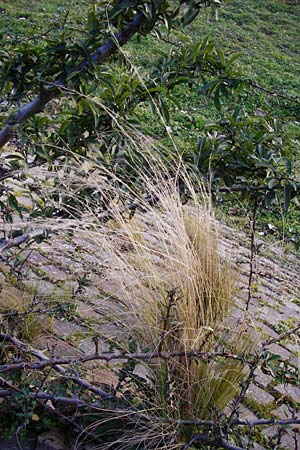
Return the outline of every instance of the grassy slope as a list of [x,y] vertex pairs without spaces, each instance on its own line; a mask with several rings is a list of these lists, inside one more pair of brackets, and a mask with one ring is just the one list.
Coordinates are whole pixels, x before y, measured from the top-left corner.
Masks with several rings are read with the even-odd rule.
[[[0,0],[0,34],[3,40],[19,38],[20,42],[24,39],[31,37],[36,34],[41,34],[51,27],[63,14],[67,7],[69,11],[69,16],[74,20],[79,19],[81,15],[84,17],[84,10],[88,3],[81,0],[32,0]],[[86,5],[84,9],[84,4]]]
[[[300,85],[299,81],[300,65],[299,49],[300,41],[299,23],[300,19],[300,5],[281,0],[228,0],[220,11],[218,20],[208,20],[205,14],[199,17],[186,31],[195,39],[200,39],[207,35],[211,35],[219,46],[230,52],[240,52],[240,66],[245,77],[249,77],[268,89],[292,96],[300,97]],[[300,106],[283,100],[279,100],[258,91],[257,95],[251,97],[251,101],[261,107],[271,110],[280,117],[293,119],[300,116]],[[168,50],[168,45],[163,42],[154,46],[151,38],[147,37],[142,39],[142,44],[134,47],[133,54],[138,54],[139,63],[145,66],[145,59],[150,65],[157,55],[157,49]],[[190,108],[192,110],[198,107],[204,116],[212,117],[216,113],[210,108],[207,114],[207,101],[197,99],[186,90],[179,92],[184,98],[184,109]]]
[[[300,4],[285,0],[228,0],[220,11],[218,21],[212,20],[208,21],[205,13],[186,30],[195,39],[200,39],[209,33],[220,46],[229,51],[242,51],[240,62],[242,70],[245,75],[255,79],[264,86],[272,90],[277,89],[282,92],[291,95],[300,96],[299,76],[300,68],[299,46],[300,42],[299,24],[300,20]],[[0,35],[3,41],[16,38],[20,41],[33,35],[42,33],[50,27],[57,23],[57,19],[63,16],[66,8],[69,12],[69,16],[75,29],[79,31],[86,16],[86,12],[93,1],[75,0],[14,0],[0,0]],[[167,51],[169,47],[165,42],[156,43],[150,36],[141,39],[140,43],[135,42],[129,46],[130,51],[138,65],[145,67],[152,64],[157,58],[157,50]],[[300,107],[281,100],[278,106],[272,97],[261,93],[251,100],[264,107],[273,109],[280,116],[300,116]],[[185,89],[178,92],[184,103],[183,109],[198,110],[196,114],[196,122],[204,123],[199,116],[210,117],[216,114],[211,107],[207,113],[207,102],[203,99],[197,99]]]
[[[285,0],[228,0],[220,11],[218,21],[212,20],[208,21],[205,13],[188,28],[188,33],[196,39],[210,33],[218,43],[224,48],[231,51],[242,51],[241,64],[246,73],[252,76],[256,76],[266,87],[277,88],[292,94],[299,94],[299,85],[300,59],[299,54],[300,34],[299,30],[300,14],[300,4]],[[14,0],[0,0],[0,33],[3,39],[10,35],[14,36],[18,35],[21,40],[35,33],[42,33],[68,8],[70,18],[79,24],[84,20],[86,10],[93,4],[93,0]],[[157,48],[149,38],[143,38],[138,52],[142,58],[146,54],[149,62],[149,51],[155,59]],[[168,44],[162,43],[158,46],[165,50]]]

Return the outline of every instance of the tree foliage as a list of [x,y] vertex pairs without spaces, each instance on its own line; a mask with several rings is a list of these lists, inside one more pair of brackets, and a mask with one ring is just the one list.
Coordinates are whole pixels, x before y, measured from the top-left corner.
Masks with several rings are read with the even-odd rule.
[[[41,166],[56,170],[76,158],[86,157],[136,179],[132,166],[132,158],[143,159],[143,150],[132,147],[132,133],[142,129],[138,113],[140,106],[151,106],[154,116],[159,117],[167,130],[173,114],[181,108],[180,85],[192,90],[198,96],[206,96],[212,99],[220,119],[206,127],[191,147],[183,149],[182,153],[191,166],[213,189],[238,191],[249,200],[255,198],[269,208],[274,201],[288,208],[291,200],[298,194],[299,186],[294,167],[292,147],[283,125],[274,117],[264,114],[260,115],[250,109],[246,102],[249,79],[239,70],[238,53],[227,54],[207,35],[194,42],[185,33],[185,28],[208,6],[213,13],[220,7],[220,0],[156,1],[123,0],[123,1],[97,2],[88,10],[84,29],[75,32],[68,20],[68,15],[63,15],[59,23],[44,34],[17,43],[13,40],[1,51],[0,70],[1,102],[1,116],[0,147],[10,142],[3,152],[0,170],[0,180],[19,177],[26,168]],[[146,36],[153,40],[165,39],[170,42],[170,50],[157,54],[157,59],[140,70],[122,47],[131,40],[133,49]],[[10,221],[15,213],[22,215],[22,208],[13,189],[7,184],[0,200],[5,219]],[[49,214],[58,211],[43,200],[34,203],[33,214]],[[80,194],[86,199],[92,192],[85,188]],[[166,157],[170,160],[177,156],[169,148]],[[177,37],[172,41],[174,31]]]

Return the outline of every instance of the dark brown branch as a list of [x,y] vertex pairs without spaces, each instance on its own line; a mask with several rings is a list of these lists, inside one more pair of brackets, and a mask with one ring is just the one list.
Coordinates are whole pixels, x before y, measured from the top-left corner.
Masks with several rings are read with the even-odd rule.
[[[33,392],[31,393],[26,393],[26,397],[31,399],[48,400],[54,402],[58,402],[63,403],[67,405],[73,405],[77,407],[98,408],[101,406],[95,404],[86,402],[74,397],[66,397],[58,396],[54,394],[51,394],[43,392],[39,392],[35,393]],[[0,389],[0,398],[4,398],[12,396],[16,392],[12,389]]]
[[191,448],[194,444],[198,442],[202,442],[209,446],[209,448],[216,448],[220,449],[221,448],[231,450],[245,450],[244,448],[238,447],[226,441],[221,437],[217,439],[213,439],[206,433],[202,433],[204,434],[194,434],[192,437],[190,441],[184,448],[185,449]]
[[252,217],[250,220],[250,228],[251,232],[250,245],[250,253],[249,266],[248,289],[248,293],[246,307],[246,311],[248,311],[252,297],[252,285],[254,274],[254,266],[257,254],[257,250],[255,245],[256,223],[259,204],[258,200],[259,199],[255,198],[253,208],[253,212]]
[[[131,22],[120,32],[114,36],[115,37],[96,49],[95,52],[85,59],[82,63],[75,67],[70,72],[71,74],[80,71],[93,69],[96,65],[100,65],[104,63],[124,45],[146,24],[147,20],[146,16],[140,11]],[[21,108],[7,123],[0,133],[0,148],[4,146],[14,135],[15,125],[24,123],[26,120],[43,111],[46,105],[53,99],[59,96],[64,85],[61,80],[57,80],[50,89],[44,89],[29,103]],[[161,5],[162,0],[157,2],[157,9]]]
[[256,361],[250,366],[250,370],[248,375],[245,381],[242,383],[239,395],[233,400],[232,409],[232,411],[228,419],[227,427],[228,429],[229,430],[235,420],[236,413],[240,404],[241,404],[244,399],[246,394],[255,375],[254,375],[257,368],[260,357],[262,353],[262,352],[256,357]]
[[288,101],[295,103],[295,102],[299,103],[300,102],[300,98],[298,97],[285,94],[277,90],[272,90],[265,87],[251,80],[248,79],[244,81],[250,86],[253,87],[253,88],[266,93],[276,98],[281,98]]
[[37,357],[41,361],[37,362],[29,362],[23,361],[18,363],[6,364],[0,366],[0,373],[6,373],[18,370],[40,370],[46,367],[52,367],[56,370],[58,365],[62,371],[67,372],[60,366],[64,365],[81,364],[91,361],[98,360],[108,362],[106,363],[116,360],[136,360],[147,361],[155,359],[162,359],[167,360],[171,358],[185,357],[201,359],[206,361],[217,358],[225,358],[237,360],[248,364],[247,360],[242,356],[223,352],[214,352],[192,351],[188,352],[184,351],[162,352],[149,352],[145,353],[141,352],[131,353],[122,353],[118,354],[114,353],[102,354],[94,354],[85,356],[80,358],[72,357],[56,359],[49,359],[40,351],[26,346],[20,341],[6,334],[0,334],[0,339],[8,341],[24,351]]
[[299,332],[300,332],[300,325],[297,325],[297,326],[290,330],[285,333],[282,334],[278,337],[273,338],[263,342],[262,345],[263,348],[270,345],[274,343],[277,343],[285,339],[291,335],[296,333]]

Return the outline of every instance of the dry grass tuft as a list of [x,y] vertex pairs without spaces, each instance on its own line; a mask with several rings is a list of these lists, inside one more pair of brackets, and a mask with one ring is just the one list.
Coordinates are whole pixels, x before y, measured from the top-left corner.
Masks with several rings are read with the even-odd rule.
[[[195,187],[182,164],[172,177],[163,163],[149,159],[149,172],[141,169],[140,176],[146,198],[131,185],[126,186],[113,175],[99,168],[87,172],[84,180],[80,181],[80,174],[68,171],[71,185],[84,185],[101,193],[101,201],[108,205],[110,220],[100,220],[92,206],[84,204],[85,212],[78,223],[70,220],[69,228],[76,231],[76,240],[82,244],[81,258],[98,262],[100,267],[104,258],[106,269],[98,283],[101,290],[104,283],[106,295],[104,312],[107,320],[119,326],[127,337],[123,344],[126,351],[130,350],[129,341],[139,350],[166,352],[223,351],[244,354],[252,349],[252,339],[247,324],[228,326],[227,321],[234,304],[234,295],[236,275],[229,262],[220,257],[218,246],[218,228],[208,197],[199,185]],[[148,364],[144,363],[144,370],[152,393],[146,402],[148,409],[145,415],[159,417],[163,421],[152,420],[133,426],[135,416],[126,417],[106,414],[90,427],[101,429],[114,428],[115,420],[122,422],[122,433],[116,433],[116,440],[112,441],[111,448],[178,448],[188,437],[185,431],[174,425],[182,419],[211,418],[222,412],[236,394],[243,377],[242,363],[229,359],[203,361],[185,356],[164,361],[153,361]],[[69,190],[68,179],[63,178],[61,189],[70,196],[75,194]],[[134,214],[126,212],[128,205],[139,204]],[[184,205],[182,199],[182,185],[184,194],[189,200]],[[107,301],[110,297],[112,309],[107,312]],[[138,388],[133,394],[139,396]],[[140,408],[143,398],[137,403]],[[68,227],[64,221],[65,233]],[[149,439],[146,445],[142,439]],[[109,448],[107,442],[103,448]]]
[[[171,178],[160,164],[151,172],[156,174],[154,178],[144,174],[145,191],[155,198],[155,205],[144,200],[128,188],[125,203],[139,203],[139,208],[131,218],[126,215],[118,202],[109,200],[111,208],[111,220],[105,223],[91,222],[78,230],[88,247],[93,246],[95,255],[105,252],[110,268],[106,274],[106,283],[111,285],[111,294],[121,307],[109,314],[110,320],[122,326],[131,342],[135,342],[139,349],[168,352],[212,351],[225,349],[239,354],[248,352],[252,345],[246,324],[233,330],[225,325],[233,304],[236,277],[229,262],[221,259],[218,249],[218,231],[208,198],[200,189],[195,189],[182,167],[184,182],[188,189],[189,202],[183,206],[176,176]],[[236,394],[243,376],[242,363],[230,359],[206,362],[200,361],[195,358],[183,357],[163,362],[147,364],[146,372],[153,389],[153,396],[150,402],[155,412],[162,417],[174,420],[211,417],[223,411]],[[126,439],[129,447],[129,436],[125,433],[115,448],[126,448]],[[176,443],[185,439],[179,430],[172,427],[172,435],[177,434]],[[145,435],[135,429],[134,436],[139,440]],[[120,199],[122,195],[114,192],[111,197]],[[144,448],[165,448],[157,444]]]

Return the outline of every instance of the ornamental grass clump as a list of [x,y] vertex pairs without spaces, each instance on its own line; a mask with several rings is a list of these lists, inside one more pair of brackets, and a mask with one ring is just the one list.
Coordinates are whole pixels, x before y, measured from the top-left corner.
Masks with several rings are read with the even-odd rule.
[[[168,434],[172,428],[172,442],[177,444],[187,439],[186,433],[190,433],[178,426],[170,426],[170,421],[177,424],[181,421],[214,417],[222,412],[237,393],[243,377],[242,362],[227,358],[197,358],[197,353],[226,352],[244,354],[250,351],[252,344],[246,324],[237,324],[233,327],[227,325],[233,305],[236,276],[229,261],[222,259],[219,252],[218,228],[208,197],[199,186],[195,188],[183,167],[180,172],[187,202],[183,205],[182,194],[176,173],[172,178],[160,163],[151,172],[151,176],[143,174],[143,183],[147,199],[128,187],[124,200],[124,192],[111,191],[108,199],[110,220],[103,222],[94,221],[80,229],[81,239],[93,248],[95,255],[105,253],[109,267],[99,284],[104,283],[106,287],[106,296],[114,301],[117,308],[105,312],[106,318],[124,331],[128,339],[124,344],[124,350],[131,351],[126,343],[134,343],[134,349],[146,352],[173,353],[181,356],[153,360],[137,364],[143,370],[151,395],[149,399],[134,400],[133,405],[147,404],[145,412],[162,418]],[[154,431],[163,427],[162,422],[158,423],[147,425],[152,444],[134,448],[165,448],[155,444],[150,429],[159,440]],[[122,442],[111,448],[126,448],[125,441],[130,441],[130,426],[123,437],[118,437]],[[137,206],[131,214],[126,213],[124,204]],[[99,420],[94,426],[100,426],[103,421]],[[139,397],[139,389],[134,394]]]
[[[242,360],[233,358],[211,357],[213,353],[247,355],[253,346],[251,331],[246,321],[232,319],[237,275],[229,260],[221,256],[217,222],[214,217],[209,197],[199,183],[194,183],[186,168],[180,162],[177,170],[156,159],[149,153],[146,170],[144,157],[142,167],[132,169],[139,173],[137,183],[126,183],[110,172],[87,161],[81,164],[80,169],[67,168],[68,177],[62,176],[58,188],[74,202],[74,218],[64,222],[64,232],[80,246],[80,257],[83,266],[95,268],[95,273],[101,274],[97,280],[99,300],[93,300],[106,323],[110,323],[119,334],[114,348],[126,352],[159,353],[165,357],[130,362],[129,367],[113,367],[114,372],[121,371],[118,395],[123,396],[130,413],[103,410],[90,426],[101,435],[103,429],[103,449],[144,448],[180,448],[190,437],[193,427],[180,425],[184,420],[209,419],[219,417],[237,394],[244,376]],[[101,197],[101,209],[91,202],[80,203],[81,212],[79,221],[76,211],[76,187],[85,188]],[[126,384],[130,372],[130,389]],[[114,339],[110,334],[109,343]]]

